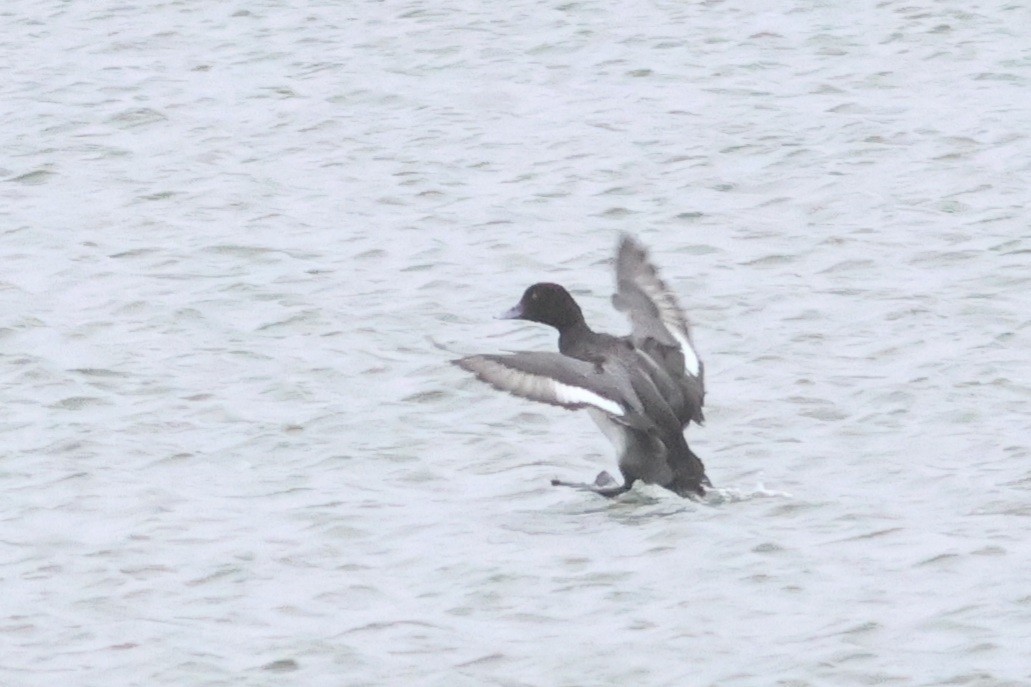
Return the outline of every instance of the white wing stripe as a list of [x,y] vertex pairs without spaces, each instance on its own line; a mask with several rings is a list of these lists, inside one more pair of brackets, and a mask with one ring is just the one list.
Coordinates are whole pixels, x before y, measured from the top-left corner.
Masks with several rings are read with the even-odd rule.
[[700,362],[689,340],[677,329],[671,329],[671,334],[680,345],[684,358],[685,370],[697,378],[700,370]]
[[552,380],[552,388],[556,398],[562,403],[573,404],[587,404],[598,408],[613,415],[623,416],[624,412],[621,406],[616,402],[583,388],[564,384]]

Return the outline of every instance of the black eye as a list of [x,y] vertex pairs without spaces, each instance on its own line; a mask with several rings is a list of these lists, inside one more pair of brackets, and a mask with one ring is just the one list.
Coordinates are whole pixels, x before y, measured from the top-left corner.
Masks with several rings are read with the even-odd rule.
[[531,295],[531,299],[533,300],[537,300],[539,296],[539,293],[535,291]]

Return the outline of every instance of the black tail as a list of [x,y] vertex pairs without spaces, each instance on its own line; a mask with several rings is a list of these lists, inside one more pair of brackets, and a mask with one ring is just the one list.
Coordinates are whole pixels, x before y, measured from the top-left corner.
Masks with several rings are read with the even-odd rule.
[[688,446],[686,441],[681,441],[675,449],[670,451],[668,461],[673,472],[673,478],[670,484],[664,486],[682,496],[696,495],[703,496],[705,492],[705,487],[712,487],[711,483],[705,473],[704,465]]

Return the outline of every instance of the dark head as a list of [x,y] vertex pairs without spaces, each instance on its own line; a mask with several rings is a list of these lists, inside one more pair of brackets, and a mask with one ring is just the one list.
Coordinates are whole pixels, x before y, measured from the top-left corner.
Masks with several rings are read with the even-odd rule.
[[521,319],[549,325],[561,331],[575,325],[584,323],[582,311],[568,291],[560,285],[552,283],[538,283],[527,288],[518,304],[500,316],[504,319]]

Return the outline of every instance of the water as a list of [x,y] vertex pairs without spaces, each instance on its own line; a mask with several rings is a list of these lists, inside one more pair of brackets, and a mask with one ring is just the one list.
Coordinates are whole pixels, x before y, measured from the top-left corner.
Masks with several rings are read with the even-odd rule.
[[[445,2],[265,3],[14,3],[2,8],[0,211],[0,489],[0,684],[425,685],[1014,685],[1031,683],[1029,324],[1029,11],[1019,3],[647,3]],[[702,504],[642,485],[615,503],[550,486],[549,479],[589,480],[614,457],[587,417],[497,394],[446,363],[461,354],[556,346],[551,330],[490,319],[541,278],[567,284],[596,328],[626,331],[609,304],[612,253],[619,230],[637,234],[689,310],[708,370],[707,424],[687,436],[719,490]]]

